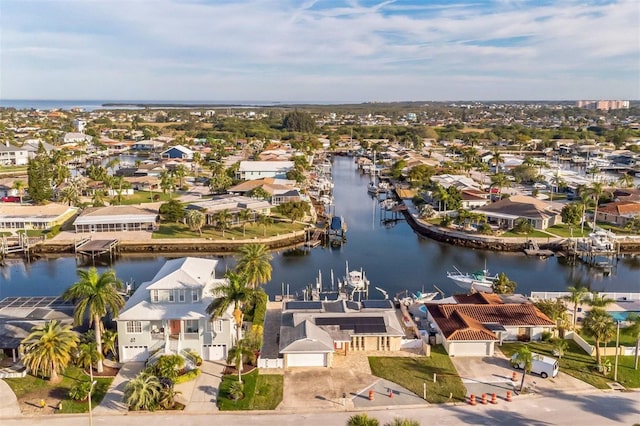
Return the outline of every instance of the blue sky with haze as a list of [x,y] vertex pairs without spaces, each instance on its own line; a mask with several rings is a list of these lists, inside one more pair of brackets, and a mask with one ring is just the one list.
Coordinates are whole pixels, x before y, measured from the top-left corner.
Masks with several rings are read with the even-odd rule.
[[640,99],[640,6],[638,0],[489,0],[307,1],[279,0],[0,0],[0,99],[88,99],[290,101],[345,102],[423,100],[491,100]]

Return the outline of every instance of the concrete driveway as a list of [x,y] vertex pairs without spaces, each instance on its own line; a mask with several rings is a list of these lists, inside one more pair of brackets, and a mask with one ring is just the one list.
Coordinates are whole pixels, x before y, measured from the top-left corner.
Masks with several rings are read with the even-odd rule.
[[[511,367],[507,358],[498,349],[493,357],[452,357],[451,359],[459,374],[467,390],[467,396],[474,394],[478,397],[484,393],[489,395],[495,393],[500,397],[504,397],[507,391],[519,390],[522,378],[522,370],[518,370]],[[524,387],[533,393],[549,395],[556,392],[572,393],[596,390],[592,386],[560,371],[557,377],[544,379],[535,374],[527,374],[525,378]],[[516,380],[512,381],[514,371],[516,375]]]
[[[346,356],[339,354],[334,354],[332,368],[289,368],[284,371],[284,393],[282,403],[278,406],[278,410],[295,410],[304,407],[305,411],[328,410],[339,410],[348,409],[365,406],[370,407],[414,404],[423,402],[419,398],[400,386],[385,381],[371,374],[368,360],[368,356],[419,356],[419,354],[409,351],[400,351],[395,353],[383,352],[350,353]],[[368,393],[372,388],[377,396],[374,403],[368,400]],[[388,393],[389,388],[393,391],[395,397],[389,398]],[[346,402],[341,396],[346,393]]]

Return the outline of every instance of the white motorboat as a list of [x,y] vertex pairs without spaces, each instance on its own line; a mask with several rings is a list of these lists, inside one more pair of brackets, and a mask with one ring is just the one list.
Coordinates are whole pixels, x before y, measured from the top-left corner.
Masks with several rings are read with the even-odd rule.
[[603,251],[613,251],[615,246],[613,238],[616,236],[612,232],[600,229],[599,229],[594,232],[590,233],[589,236],[591,243],[592,247],[596,250]]
[[441,292],[422,292],[418,291],[414,293],[410,293],[406,290],[397,294],[394,298],[395,302],[406,306],[410,306],[417,303],[420,304],[428,302],[436,298]]
[[363,270],[349,270],[348,261],[346,264],[346,274],[343,281],[338,280],[341,287],[346,286],[351,289],[358,291],[365,291],[368,289],[370,282],[366,276]]
[[479,291],[489,293],[493,293],[493,282],[497,279],[497,275],[491,276],[486,268],[481,270],[470,273],[464,273],[455,268],[455,272],[447,271],[447,277],[453,281],[459,286],[465,289]]

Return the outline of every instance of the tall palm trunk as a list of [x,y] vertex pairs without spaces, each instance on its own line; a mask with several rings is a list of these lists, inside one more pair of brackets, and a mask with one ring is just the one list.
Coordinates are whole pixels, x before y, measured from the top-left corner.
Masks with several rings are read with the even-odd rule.
[[640,351],[640,339],[639,337],[636,341],[635,352],[635,358],[634,369],[637,370],[638,368],[638,363]]
[[[96,349],[99,355],[103,354],[102,353],[102,347],[101,324],[101,319],[99,315],[94,315],[94,324],[96,344]],[[98,356],[97,363],[97,372],[102,374],[103,370],[103,365],[102,360],[100,356]]]
[[59,381],[59,377],[55,368],[55,366],[53,362],[51,362],[51,371],[49,379],[49,382],[54,383],[58,382]]
[[526,375],[526,366],[523,371],[520,387],[519,393],[520,392],[522,392]]

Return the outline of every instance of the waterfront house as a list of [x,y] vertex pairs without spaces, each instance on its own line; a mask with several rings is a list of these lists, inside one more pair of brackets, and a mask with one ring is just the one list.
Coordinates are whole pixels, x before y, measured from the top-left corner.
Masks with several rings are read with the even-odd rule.
[[236,173],[236,177],[241,180],[249,180],[270,177],[285,179],[288,171],[293,170],[294,166],[294,162],[290,161],[241,161],[238,171]]
[[469,295],[456,295],[452,297],[451,303],[431,303],[426,305],[430,339],[435,338],[435,344],[441,344],[450,356],[493,356],[495,349],[495,343],[500,344],[504,341],[533,341],[542,339],[542,334],[551,330],[555,327],[555,323],[522,296],[516,295],[501,295],[482,293],[476,293]]
[[220,196],[210,199],[191,203],[185,208],[199,210],[205,213],[207,225],[215,225],[217,221],[216,214],[225,210],[231,215],[229,225],[235,225],[240,223],[239,214],[242,210],[247,210],[251,213],[249,220],[254,221],[258,215],[264,215],[269,216],[271,213],[272,204],[267,201],[241,196]]
[[74,207],[56,203],[51,203],[44,205],[35,205],[11,203],[0,203],[0,230],[9,231],[13,231],[25,229],[48,230],[57,225],[60,225],[75,215],[78,209]]
[[284,359],[284,367],[331,367],[334,354],[339,353],[347,356],[351,351],[399,351],[404,332],[390,300],[367,300],[360,302],[341,300],[332,301],[287,301],[283,303],[279,341],[279,351]]
[[84,210],[75,220],[73,224],[76,233],[101,232],[140,231],[152,231],[158,229],[159,217],[159,213],[158,208],[154,208],[129,205],[122,205],[120,206],[92,207]]
[[223,316],[212,320],[206,312],[207,307],[214,299],[217,287],[227,282],[224,278],[216,278],[217,260],[191,257],[168,260],[151,280],[143,283],[134,292],[116,318],[118,334],[120,361],[144,361],[155,353],[179,353],[183,350],[190,350],[200,355],[204,360],[219,360],[226,359],[228,349],[232,346],[235,335],[235,323],[232,316],[233,304]]
[[301,194],[296,186],[296,182],[292,180],[269,178],[265,178],[261,179],[256,179],[242,182],[226,190],[230,194],[247,196],[252,191],[259,187],[265,190],[271,197],[271,204],[276,206],[286,202],[296,202],[301,200]]
[[485,215],[489,223],[497,225],[503,229],[511,229],[515,226],[517,219],[524,218],[532,225],[534,229],[543,230],[556,224],[561,223],[561,218],[560,209],[553,204],[530,196],[515,195],[476,209],[475,212]]
[[624,227],[636,217],[640,216],[640,202],[629,202],[621,201],[619,202],[614,202],[605,204],[599,207],[597,214],[596,221],[610,223]]

